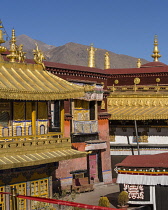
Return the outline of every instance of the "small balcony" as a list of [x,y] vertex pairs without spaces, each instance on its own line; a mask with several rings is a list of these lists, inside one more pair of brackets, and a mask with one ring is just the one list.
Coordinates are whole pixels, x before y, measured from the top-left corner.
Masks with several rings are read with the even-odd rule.
[[74,132],[75,134],[79,133],[81,134],[94,133],[98,132],[98,122],[97,120],[93,120],[91,121],[73,121],[74,123]]

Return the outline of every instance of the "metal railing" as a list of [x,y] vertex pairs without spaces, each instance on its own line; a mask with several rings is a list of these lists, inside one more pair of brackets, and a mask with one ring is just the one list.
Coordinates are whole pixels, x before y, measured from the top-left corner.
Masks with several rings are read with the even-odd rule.
[[60,133],[55,133],[54,132],[50,133],[37,135],[30,135],[14,136],[10,136],[0,137],[0,142],[3,141],[19,141],[32,140],[39,139],[37,140],[44,139],[54,138],[52,137],[57,138],[62,138],[63,134],[64,133],[58,132]]
[[0,154],[13,153],[21,154],[25,152],[26,150],[27,154],[29,152],[43,150],[49,150],[54,148],[55,150],[65,148],[71,148],[71,139],[69,138],[62,137],[62,133],[50,133],[48,134],[39,135],[21,136],[16,136],[4,137],[0,137]]

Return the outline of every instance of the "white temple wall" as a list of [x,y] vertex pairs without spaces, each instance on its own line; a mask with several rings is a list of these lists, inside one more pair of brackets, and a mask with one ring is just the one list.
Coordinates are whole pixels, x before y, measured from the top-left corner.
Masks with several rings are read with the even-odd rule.
[[[152,144],[168,144],[168,128],[162,128],[158,130],[155,128],[149,128],[149,131],[147,133],[148,138],[148,142],[143,142],[141,143]],[[132,134],[135,133],[135,129],[133,128],[126,128],[125,133],[122,128],[116,128],[115,135],[115,141],[110,143],[113,144],[128,144],[128,138],[129,136],[129,140],[130,144],[135,143],[135,136]],[[146,130],[143,128],[138,128],[138,132],[142,133],[143,132]]]

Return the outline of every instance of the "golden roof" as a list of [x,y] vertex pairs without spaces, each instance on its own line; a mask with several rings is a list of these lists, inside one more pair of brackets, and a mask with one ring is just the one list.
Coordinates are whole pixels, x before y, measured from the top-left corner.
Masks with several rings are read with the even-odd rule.
[[[140,86],[136,85],[140,80],[139,81],[137,77],[136,84],[133,86],[118,86],[112,87],[112,90],[107,100],[108,100],[108,112],[111,116],[110,119],[113,120],[140,120],[161,119],[168,119],[168,87],[166,86],[159,86],[158,84],[154,86]],[[158,77],[156,82],[160,82],[159,78]]]
[[166,107],[136,107],[130,106],[132,107],[116,107],[112,109],[108,110],[108,114],[109,112],[111,115],[110,120],[144,120],[161,119],[168,119],[168,108]]
[[70,159],[82,157],[86,157],[87,152],[82,152],[72,149],[65,149],[67,150],[51,151],[34,153],[17,155],[5,156],[0,158],[0,170],[2,170],[12,168],[23,167],[35,165],[44,164],[54,162],[58,162],[58,161]]
[[84,96],[84,88],[77,85],[73,84],[58,77],[43,69],[42,65],[35,64],[31,64],[4,62],[1,56],[0,63],[0,99],[31,100],[58,100],[72,98],[78,98]]

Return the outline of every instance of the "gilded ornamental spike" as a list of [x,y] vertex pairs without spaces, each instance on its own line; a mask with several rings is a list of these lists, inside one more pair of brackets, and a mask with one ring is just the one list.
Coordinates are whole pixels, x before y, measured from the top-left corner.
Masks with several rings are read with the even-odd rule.
[[0,23],[0,53],[7,51],[5,50],[7,49],[3,46],[1,46],[1,44],[6,42],[5,41],[3,38],[3,35],[5,35],[2,30],[3,27],[2,22],[1,20]]
[[18,57],[17,49],[16,42],[15,31],[16,30],[12,29],[12,36],[10,42],[10,51],[9,49],[10,53],[11,54],[7,55],[7,58],[11,59],[10,60],[10,62],[15,62],[15,61]]
[[157,35],[155,35],[154,40],[154,47],[153,54],[150,56],[154,58],[154,61],[160,61],[158,59],[162,56],[159,54],[158,45],[158,40]]
[[45,68],[45,64],[44,66],[43,60],[45,60],[45,58],[42,51],[40,50],[39,49],[37,43],[35,43],[36,47],[35,51],[34,49],[33,51],[34,57],[34,61],[38,64],[42,65],[43,67],[44,70]]
[[92,45],[91,43],[90,48],[87,48],[88,54],[88,67],[95,67],[95,51],[98,49],[94,48],[93,43]]
[[108,52],[106,52],[105,55],[104,65],[104,69],[110,69],[111,68],[110,65],[110,57]]
[[140,68],[141,66],[141,59],[138,59],[137,62],[137,68]]

